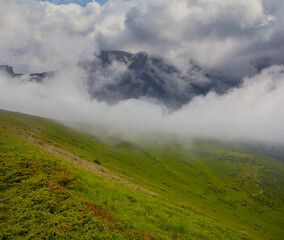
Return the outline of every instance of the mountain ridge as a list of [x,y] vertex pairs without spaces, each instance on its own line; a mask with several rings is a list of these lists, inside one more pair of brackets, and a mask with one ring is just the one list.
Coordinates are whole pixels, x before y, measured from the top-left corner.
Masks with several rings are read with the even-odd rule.
[[[99,101],[104,101],[110,104],[115,104],[120,101],[130,99],[137,99],[146,98],[151,99],[172,109],[177,109],[191,101],[192,97],[205,95],[211,91],[213,91],[219,94],[223,94],[229,89],[240,84],[231,82],[213,76],[206,72],[206,70],[193,61],[188,62],[188,71],[182,74],[176,66],[166,62],[165,60],[159,57],[149,55],[144,52],[140,52],[133,54],[128,52],[116,50],[103,50],[96,54],[93,59],[80,61],[78,65],[85,73],[87,77],[87,83],[88,92],[91,97]],[[56,77],[57,71],[48,71],[40,73],[32,73],[28,74],[29,80],[40,83],[45,79]],[[22,74],[14,74],[13,67],[6,65],[1,65],[0,70],[12,78],[24,76]]]

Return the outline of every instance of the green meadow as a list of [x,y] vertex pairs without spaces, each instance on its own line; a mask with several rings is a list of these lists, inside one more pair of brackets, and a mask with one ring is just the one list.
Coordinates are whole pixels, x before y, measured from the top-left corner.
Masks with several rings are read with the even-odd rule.
[[127,141],[120,138],[88,133],[87,128],[71,128],[56,121],[29,115],[0,110],[0,239],[211,239],[269,239],[282,240],[284,235],[284,162],[273,156],[281,156],[284,147],[270,150],[268,154],[264,154],[259,147],[247,148],[231,143],[224,143],[214,140],[195,139],[187,140],[164,136],[133,141]]

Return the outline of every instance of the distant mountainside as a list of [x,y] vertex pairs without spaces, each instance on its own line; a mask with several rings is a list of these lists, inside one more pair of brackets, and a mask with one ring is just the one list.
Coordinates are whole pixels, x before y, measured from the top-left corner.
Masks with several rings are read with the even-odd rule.
[[0,72],[2,72],[9,76],[10,77],[14,77],[21,76],[24,74],[15,74],[15,73],[12,66],[6,65],[0,65]]
[[[54,72],[52,71],[48,71],[50,72],[37,73],[33,73],[27,74],[27,75],[30,80],[31,81],[35,81],[40,82],[45,78],[52,78],[54,76]],[[1,72],[5,74],[9,77],[13,78],[17,77],[21,77],[25,75],[22,73],[15,73],[13,67],[8,65],[0,65],[0,72]]]
[[[96,58],[94,61],[86,61],[79,64],[88,71],[89,77],[90,94],[96,99],[106,101],[110,103],[115,103],[118,101],[132,98],[136,99],[141,98],[150,98],[159,101],[172,108],[177,108],[191,100],[191,98],[197,95],[203,95],[207,93],[212,89],[214,84],[207,73],[197,65],[191,63],[191,70],[183,75],[174,65],[167,63],[161,58],[150,56],[142,52],[136,54],[120,51],[101,51],[97,58],[101,60],[101,64]],[[114,67],[114,62],[122,64],[125,68],[118,66]]]
[[[159,57],[151,56],[146,53],[142,52],[134,54],[122,51],[102,51],[97,55],[95,55],[94,59],[82,61],[77,64],[87,73],[89,92],[92,98],[112,104],[116,103],[121,100],[135,98],[133,99],[145,98],[162,103],[171,108],[178,108],[187,103],[195,96],[207,94],[210,90],[221,94],[230,88],[235,86],[239,83],[229,81],[212,76],[203,68],[193,61],[189,62],[187,71],[183,72],[172,64]],[[52,78],[56,72],[33,73],[28,75],[31,81],[41,82],[44,78]],[[3,64],[0,69],[5,72],[11,77],[15,77],[22,76],[22,74],[15,74],[12,67]]]

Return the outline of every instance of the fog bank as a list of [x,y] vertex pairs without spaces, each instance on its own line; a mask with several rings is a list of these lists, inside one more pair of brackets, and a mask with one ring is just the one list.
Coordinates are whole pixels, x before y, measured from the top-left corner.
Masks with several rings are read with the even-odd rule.
[[127,138],[139,137],[154,134],[162,134],[175,135],[183,137],[211,137],[226,140],[257,140],[284,143],[284,113],[283,109],[284,95],[284,66],[273,66],[250,78],[245,78],[241,87],[232,89],[224,95],[218,95],[212,91],[205,96],[198,96],[180,109],[173,112],[149,99],[132,99],[121,101],[113,106],[90,98],[86,85],[86,79],[81,69],[73,66],[66,68],[53,79],[47,79],[42,83],[28,81],[23,77],[16,79],[9,79],[1,74],[0,81],[0,98],[1,108],[69,121],[76,121],[90,124],[94,129],[103,128],[110,134],[118,134]]

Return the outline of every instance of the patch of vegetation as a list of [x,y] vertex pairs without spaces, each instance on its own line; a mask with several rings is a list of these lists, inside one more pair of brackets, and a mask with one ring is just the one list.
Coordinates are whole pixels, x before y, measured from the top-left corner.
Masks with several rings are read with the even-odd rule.
[[57,163],[56,159],[37,149],[13,138],[9,139],[6,138],[4,148],[2,147],[0,153],[1,164],[0,167],[0,213],[0,239],[32,239],[34,238],[47,239],[135,239],[135,232],[126,230],[122,230],[113,217],[104,210],[102,206],[98,205],[86,198],[82,198],[78,193],[84,187],[78,184],[76,175]]

